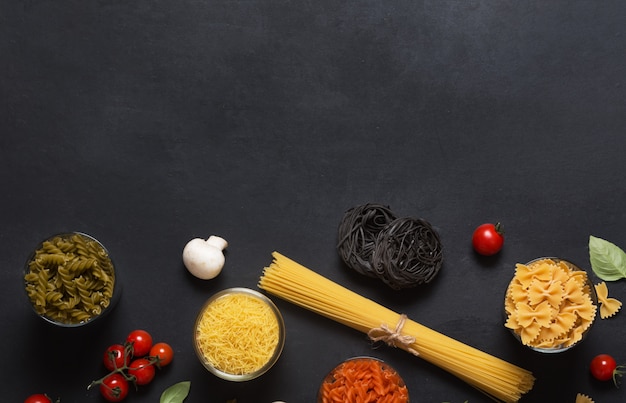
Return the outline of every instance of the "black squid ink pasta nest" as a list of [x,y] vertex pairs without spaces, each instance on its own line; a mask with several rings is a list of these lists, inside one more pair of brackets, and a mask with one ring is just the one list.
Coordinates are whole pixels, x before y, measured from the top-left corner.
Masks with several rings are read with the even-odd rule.
[[438,273],[443,263],[443,251],[440,238],[429,222],[421,218],[405,217],[397,217],[389,207],[381,204],[370,203],[350,208],[343,216],[338,229],[338,252],[346,265],[362,275],[379,279],[393,289],[397,290],[414,287],[432,281]]
[[109,312],[117,301],[121,291],[112,259],[104,246],[94,238],[84,233],[73,232],[54,235],[40,243],[27,261],[24,271],[25,290],[35,312],[48,322],[65,327],[76,327],[89,323]]

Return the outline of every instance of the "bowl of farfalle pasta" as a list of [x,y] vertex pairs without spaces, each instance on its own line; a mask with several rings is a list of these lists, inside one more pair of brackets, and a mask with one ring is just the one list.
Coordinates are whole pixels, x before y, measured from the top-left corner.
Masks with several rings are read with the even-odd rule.
[[80,327],[103,317],[113,309],[121,294],[121,286],[115,267],[107,249],[96,239],[89,235],[79,232],[68,232],[50,236],[38,244],[28,258],[23,273],[24,288],[29,301],[36,314],[47,322],[63,327]]
[[505,325],[520,343],[535,351],[543,353],[557,353],[567,351],[582,342],[592,327],[598,310],[598,302],[595,289],[585,270],[571,262],[560,258],[550,257],[542,257],[524,264],[518,263],[515,267],[515,273],[507,288],[504,301]]

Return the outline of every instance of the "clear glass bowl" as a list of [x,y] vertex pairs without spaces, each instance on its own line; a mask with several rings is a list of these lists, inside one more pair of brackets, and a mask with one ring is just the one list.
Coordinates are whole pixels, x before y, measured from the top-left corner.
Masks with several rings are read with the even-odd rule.
[[[195,351],[198,358],[204,367],[210,372],[220,378],[231,381],[240,382],[254,379],[262,375],[272,368],[274,364],[278,361],[284,347],[286,331],[284,321],[280,312],[274,303],[267,297],[261,293],[247,288],[238,287],[223,290],[213,295],[205,302],[197,316],[194,326],[193,338]],[[264,306],[268,307],[278,326],[278,339],[276,344],[267,361],[258,369],[243,373],[232,373],[216,367],[211,361],[207,352],[203,351],[200,338],[203,318],[208,309],[210,309],[213,303],[219,299],[232,297],[238,295],[242,295],[250,297],[259,302]],[[224,341],[222,340],[215,340],[215,345]]]
[[117,269],[106,247],[93,237],[81,232],[70,232],[53,235],[40,242],[29,256],[23,268],[24,289],[28,300],[36,315],[47,322],[60,327],[80,327],[94,322],[108,315],[114,308],[121,296],[122,288]]
[[[539,257],[524,264],[530,266],[544,260],[550,260],[557,265],[562,263],[572,271],[576,271],[585,272],[586,278],[584,290],[583,294],[587,294],[591,300],[592,305],[596,308],[590,322],[586,324],[586,328],[582,333],[580,339],[573,343],[567,343],[556,344],[550,347],[527,344],[523,343],[520,333],[509,327],[510,332],[519,343],[532,350],[538,352],[551,354],[565,352],[582,343],[590,331],[595,321],[598,309],[598,301],[596,292],[593,284],[587,272],[575,264],[565,259],[553,257]],[[510,288],[515,281],[515,276],[509,284],[505,292],[504,315],[504,322],[506,323],[509,317],[507,310],[507,301]],[[554,316],[551,320],[555,321]]]
[[[388,377],[383,378],[395,381],[393,385],[406,390],[406,400],[396,400],[409,403],[409,397],[408,390],[404,381],[393,367],[381,360],[377,358],[366,356],[359,356],[350,358],[344,361],[331,370],[324,378],[318,391],[317,399],[317,403],[325,403],[334,401],[335,400],[324,399],[324,390],[327,386],[336,382],[342,382],[341,388],[349,385],[343,385],[341,374],[344,366],[351,372],[348,376],[352,381],[355,377],[354,371],[359,367],[359,363],[363,362],[363,367],[367,367],[372,362],[379,364],[381,370],[388,373]],[[364,374],[365,382],[371,374]],[[356,367],[352,365],[354,363]]]

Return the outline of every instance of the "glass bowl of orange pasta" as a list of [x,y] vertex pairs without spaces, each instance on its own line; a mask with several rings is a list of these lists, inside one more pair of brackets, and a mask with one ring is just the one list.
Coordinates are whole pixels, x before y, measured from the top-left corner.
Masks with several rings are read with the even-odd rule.
[[581,343],[592,328],[598,308],[598,302],[595,289],[585,270],[569,261],[554,257],[541,257],[524,264],[516,264],[514,276],[506,289],[504,305],[505,325],[520,343],[535,351],[543,353],[558,353],[566,351]]
[[388,364],[377,358],[363,356],[350,358],[338,365],[326,375],[321,384],[318,392],[317,403],[346,402],[351,401],[376,402],[381,401],[399,403],[409,403],[409,395],[407,386],[396,370]]
[[50,236],[38,244],[27,260],[23,272],[24,288],[30,304],[37,315],[48,322],[61,327],[81,327],[107,315],[115,306],[121,295],[121,287],[113,261],[104,245],[91,236],[81,232],[69,232]]
[[265,295],[254,290],[242,287],[236,287],[223,290],[213,295],[204,303],[195,321],[193,337],[196,354],[203,366],[214,375],[225,380],[239,382],[255,379],[269,371],[279,359],[285,343],[285,325],[281,313],[273,302]]

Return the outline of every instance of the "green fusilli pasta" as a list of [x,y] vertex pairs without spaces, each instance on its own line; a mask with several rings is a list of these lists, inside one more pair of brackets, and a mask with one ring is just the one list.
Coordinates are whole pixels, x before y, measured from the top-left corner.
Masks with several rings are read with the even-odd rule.
[[24,277],[26,291],[37,313],[53,321],[69,325],[80,324],[91,320],[99,315],[110,305],[115,285],[115,273],[112,262],[105,249],[93,239],[78,233],[58,235],[42,243],[28,264],[28,270]]

